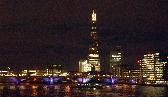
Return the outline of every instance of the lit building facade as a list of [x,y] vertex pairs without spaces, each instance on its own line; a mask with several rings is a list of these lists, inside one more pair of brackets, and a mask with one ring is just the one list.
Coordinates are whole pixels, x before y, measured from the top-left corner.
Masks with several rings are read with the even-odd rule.
[[122,69],[120,80],[123,82],[128,83],[132,83],[131,81],[135,81],[133,83],[141,83],[140,82],[140,77],[141,79],[140,74],[140,70],[138,69],[131,69],[127,70],[129,69],[124,69],[123,71]]
[[140,66],[140,72],[142,73],[140,73],[142,81],[147,84],[150,83],[148,84],[153,83],[162,83],[164,82],[163,77],[163,67],[165,63],[160,61],[160,58],[159,53],[155,53],[153,54],[148,54],[144,55],[143,59],[138,61],[138,62]]
[[163,61],[165,61],[163,73],[164,73],[163,76],[163,77],[167,82],[168,80],[168,55],[166,58],[164,57],[165,60]]
[[88,56],[88,64],[92,65],[91,66],[91,71],[100,71],[100,63],[99,48],[98,39],[96,29],[96,14],[94,10],[93,9],[92,16],[92,26],[90,35],[91,43],[89,47]]
[[55,65],[50,65],[52,66],[48,69],[48,73],[54,75],[62,72],[62,68],[63,68],[61,64],[53,64]]
[[112,76],[120,77],[121,75],[121,69],[122,59],[121,61],[122,57],[121,48],[120,46],[118,47],[117,47],[110,52],[110,57],[109,61],[111,62],[109,62],[110,68],[110,72],[114,75]]
[[79,72],[87,72],[91,71],[91,66],[92,65],[88,64],[88,60],[80,60],[79,63]]

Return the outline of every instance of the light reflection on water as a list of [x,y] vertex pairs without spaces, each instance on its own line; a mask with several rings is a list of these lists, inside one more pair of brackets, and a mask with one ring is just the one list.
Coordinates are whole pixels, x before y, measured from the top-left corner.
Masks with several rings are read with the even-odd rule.
[[12,91],[15,91],[17,87],[19,87],[20,91],[20,94],[23,96],[30,97],[30,96],[34,97],[38,95],[39,95],[39,97],[47,96],[52,97],[167,97],[168,95],[168,89],[165,87],[161,87],[145,86],[127,85],[114,85],[110,86],[110,85],[102,87],[104,88],[102,89],[97,89],[93,88],[89,89],[90,88],[85,89],[79,88],[71,88],[71,85],[38,85],[26,84],[22,84],[18,86],[13,85],[12,84],[8,85],[0,84],[0,93],[1,95],[4,87],[4,86],[8,86],[10,89],[10,95],[14,95],[11,93],[15,93]]

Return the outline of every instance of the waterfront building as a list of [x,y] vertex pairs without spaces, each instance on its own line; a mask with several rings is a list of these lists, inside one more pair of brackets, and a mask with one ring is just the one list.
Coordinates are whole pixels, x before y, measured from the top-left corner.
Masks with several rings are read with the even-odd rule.
[[165,61],[164,59],[165,63],[163,72],[163,76],[164,80],[168,81],[168,55],[165,59],[164,57]]
[[88,64],[88,60],[80,60],[79,63],[79,72],[87,72],[91,71],[91,66],[92,65]]
[[62,68],[63,68],[61,64],[53,64],[55,65],[51,65],[48,70],[48,73],[54,75],[55,75],[62,72]]
[[97,33],[96,28],[97,30],[96,25],[96,20],[97,22],[96,17],[96,13],[94,9],[92,12],[91,21],[91,25],[93,26],[91,26],[90,41],[91,45],[90,43],[88,53],[87,59],[83,60],[80,60],[79,63],[79,71],[82,72],[97,71],[99,72],[100,70],[100,62],[99,49],[99,45]]
[[157,84],[162,83],[164,82],[163,75],[163,67],[165,63],[160,61],[160,57],[159,55],[161,54],[157,53],[152,53],[154,54],[147,54],[143,56],[142,60],[139,60],[138,62],[140,66],[141,78],[142,82],[146,83],[147,84]]
[[32,69],[30,70],[22,70],[22,72],[20,76],[36,76],[37,75],[37,71],[39,70]]
[[110,51],[110,60],[109,58],[110,71],[114,76],[119,77],[121,76],[121,71],[122,57],[121,48],[122,47],[118,46],[114,48]]
[[164,67],[164,72],[163,70],[164,75],[163,76],[164,80],[168,81],[168,63],[166,63]]
[[126,83],[130,83],[130,81],[134,81],[136,83],[140,83],[140,77],[141,79],[140,74],[140,70],[138,69],[125,69],[123,70],[122,70],[120,79],[121,81]]
[[136,70],[131,70],[131,72],[130,76],[135,79],[140,80],[141,76],[140,78],[140,70],[138,69],[134,69]]
[[88,64],[92,65],[91,66],[91,71],[100,71],[100,61],[99,50],[99,46],[97,34],[96,27],[96,14],[95,10],[93,10],[92,15],[92,24],[90,36],[91,43],[89,47],[88,56]]
[[41,69],[24,69],[26,70],[22,70],[22,72],[18,75],[21,76],[47,76],[45,75],[46,71]]

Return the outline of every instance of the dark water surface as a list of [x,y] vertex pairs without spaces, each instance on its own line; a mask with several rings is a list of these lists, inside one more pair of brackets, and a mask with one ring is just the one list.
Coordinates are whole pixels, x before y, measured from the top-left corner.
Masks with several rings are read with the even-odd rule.
[[11,84],[0,84],[0,91],[1,97],[168,97],[168,88],[166,87],[160,87],[146,86],[128,85],[113,85],[105,86],[101,89],[91,88],[72,88],[72,85],[44,85],[26,84],[16,85],[18,86]]

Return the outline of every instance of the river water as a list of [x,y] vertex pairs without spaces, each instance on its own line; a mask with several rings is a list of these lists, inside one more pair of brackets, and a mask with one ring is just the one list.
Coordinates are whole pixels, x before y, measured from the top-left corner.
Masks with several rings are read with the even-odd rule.
[[14,93],[20,93],[21,97],[37,97],[37,96],[41,97],[45,96],[43,97],[168,97],[168,88],[166,87],[159,87],[147,86],[129,85],[111,85],[105,86],[101,89],[91,88],[70,88],[73,86],[69,84],[67,85],[44,85],[30,84],[26,84],[16,85],[18,86],[11,84],[0,84],[0,91],[1,97],[4,93],[3,89],[6,87],[8,88],[8,94],[4,94],[6,95],[10,94],[10,97],[19,97]]

